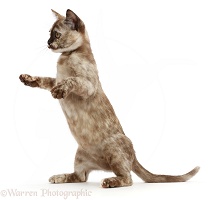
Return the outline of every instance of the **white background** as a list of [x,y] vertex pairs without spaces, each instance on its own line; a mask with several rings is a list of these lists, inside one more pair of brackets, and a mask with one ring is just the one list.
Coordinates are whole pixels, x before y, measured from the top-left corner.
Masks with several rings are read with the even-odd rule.
[[[0,182],[1,190],[10,188],[22,190],[33,190],[37,191],[41,188],[49,188],[53,190],[74,190],[87,189],[92,191],[92,198],[80,197],[86,199],[99,198],[101,193],[104,198],[115,196],[128,198],[149,199],[158,198],[167,199],[197,198],[208,199],[207,185],[210,177],[209,151],[210,115],[210,7],[209,1],[178,0],[174,1],[162,0],[149,0],[145,1],[129,0],[111,1],[81,0],[21,1],[10,0],[0,3],[1,35],[1,72],[0,87],[1,91],[0,110],[1,127],[0,144]],[[56,62],[59,55],[54,53],[47,49],[47,42],[51,26],[55,19],[51,12],[51,8],[64,15],[67,8],[72,9],[85,22],[90,38],[93,51],[98,67],[101,82],[106,93],[113,105],[126,134],[133,142],[139,161],[149,170],[155,173],[170,174],[183,174],[198,165],[202,167],[200,171],[189,183],[169,184],[145,184],[133,173],[134,186],[109,190],[104,190],[99,187],[100,180],[114,174],[102,172],[94,172],[90,175],[88,183],[82,184],[50,185],[47,180],[51,175],[72,172],[74,157],[77,145],[70,132],[58,102],[47,91],[25,87],[18,78],[21,73],[27,73],[31,75],[50,76],[54,77],[56,73]]]

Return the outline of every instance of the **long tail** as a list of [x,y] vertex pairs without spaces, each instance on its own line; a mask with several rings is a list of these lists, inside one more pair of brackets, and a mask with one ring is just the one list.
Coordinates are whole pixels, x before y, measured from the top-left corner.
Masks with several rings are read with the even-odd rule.
[[183,175],[174,176],[168,175],[160,175],[154,174],[145,169],[137,160],[136,158],[133,164],[132,171],[143,180],[146,182],[151,183],[155,183],[172,182],[184,182],[189,180],[190,179],[199,171],[200,167],[195,167],[194,169],[187,173]]

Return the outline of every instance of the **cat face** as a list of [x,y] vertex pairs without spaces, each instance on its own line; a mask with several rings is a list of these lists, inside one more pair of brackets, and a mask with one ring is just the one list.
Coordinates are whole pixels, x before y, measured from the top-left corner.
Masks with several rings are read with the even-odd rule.
[[53,25],[50,31],[50,37],[48,41],[48,48],[55,52],[61,53],[65,52],[69,52],[74,50],[81,46],[83,42],[83,40],[85,33],[85,26],[81,19],[72,11],[68,9],[66,12],[66,17],[63,16],[53,10],[52,11],[55,15],[57,19],[57,20]]

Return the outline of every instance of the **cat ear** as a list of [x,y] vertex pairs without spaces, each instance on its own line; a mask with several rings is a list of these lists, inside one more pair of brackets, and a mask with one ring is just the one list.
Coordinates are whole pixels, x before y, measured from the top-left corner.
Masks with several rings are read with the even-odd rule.
[[66,11],[66,16],[65,23],[69,25],[70,26],[72,30],[76,30],[78,31],[81,25],[81,21],[77,15],[72,11],[69,9]]
[[57,19],[57,20],[62,19],[66,18],[65,17],[61,15],[57,12],[52,9],[51,10]]

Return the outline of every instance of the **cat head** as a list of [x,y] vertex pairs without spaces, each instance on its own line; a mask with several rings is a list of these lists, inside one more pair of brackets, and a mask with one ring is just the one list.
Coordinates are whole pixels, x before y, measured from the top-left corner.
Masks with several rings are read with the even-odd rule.
[[81,19],[72,11],[68,9],[66,12],[66,17],[63,16],[53,10],[52,11],[56,17],[56,21],[53,25],[50,31],[50,37],[48,41],[48,48],[55,52],[61,53],[65,52],[69,52],[75,50],[81,46],[85,38],[89,37],[86,35],[85,26]]

